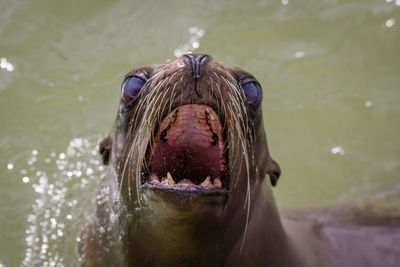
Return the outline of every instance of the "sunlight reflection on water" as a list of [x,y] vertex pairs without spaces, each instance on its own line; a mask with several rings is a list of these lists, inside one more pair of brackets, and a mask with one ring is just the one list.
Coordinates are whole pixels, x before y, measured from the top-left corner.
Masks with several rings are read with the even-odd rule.
[[[27,169],[23,169],[19,172],[25,176],[21,179],[25,183],[31,183],[33,189],[38,195],[32,206],[32,210],[27,217],[26,240],[27,247],[23,266],[29,266],[37,265],[44,266],[64,266],[66,256],[68,259],[67,263],[71,264],[75,254],[75,260],[79,258],[77,246],[80,239],[80,233],[85,212],[89,210],[88,206],[94,196],[89,192],[94,192],[97,187],[98,179],[103,168],[97,156],[97,138],[75,138],[70,143],[66,150],[58,154],[54,152],[38,160],[38,150],[33,150],[31,158],[27,161]],[[40,169],[44,161],[49,168]]]

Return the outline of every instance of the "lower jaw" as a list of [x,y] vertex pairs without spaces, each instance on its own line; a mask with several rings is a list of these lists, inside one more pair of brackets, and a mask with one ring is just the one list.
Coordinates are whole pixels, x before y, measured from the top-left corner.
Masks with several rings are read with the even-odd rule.
[[[208,208],[212,208],[210,211],[216,208],[224,208],[230,196],[230,192],[226,189],[221,189],[209,190],[196,186],[185,188],[180,188],[172,186],[166,186],[152,185],[147,183],[143,183],[140,188],[141,194],[147,206],[151,209],[163,207],[163,209],[179,210],[181,212],[187,212],[191,214],[195,212],[200,219],[202,213],[208,214]],[[162,210],[161,212],[166,212],[166,210]]]
[[199,185],[194,185],[196,184],[181,186],[183,185],[156,185],[145,182],[142,186],[143,189],[147,189],[157,191],[164,192],[168,192],[177,194],[188,195],[193,195],[212,196],[212,195],[216,196],[220,195],[221,196],[227,196],[229,195],[229,191],[225,188],[204,188],[203,186]]

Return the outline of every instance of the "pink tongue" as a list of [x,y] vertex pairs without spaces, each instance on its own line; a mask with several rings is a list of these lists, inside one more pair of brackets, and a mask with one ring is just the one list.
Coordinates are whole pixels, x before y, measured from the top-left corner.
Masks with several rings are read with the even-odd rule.
[[156,136],[156,141],[150,156],[150,163],[151,173],[155,174],[159,177],[166,177],[167,172],[170,172],[175,181],[178,182],[184,179],[188,179],[195,184],[200,184],[207,176],[211,176],[211,182],[215,177],[219,177],[221,172],[221,160],[223,157],[223,143],[221,133],[221,126],[218,117],[212,109],[203,105],[185,105],[176,109],[166,116],[162,122],[159,131]]

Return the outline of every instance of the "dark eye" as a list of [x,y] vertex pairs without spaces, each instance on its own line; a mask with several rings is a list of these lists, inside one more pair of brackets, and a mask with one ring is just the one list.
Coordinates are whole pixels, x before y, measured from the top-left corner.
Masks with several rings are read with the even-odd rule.
[[139,94],[141,89],[145,83],[144,80],[141,79],[137,77],[132,76],[132,77],[127,78],[124,82],[122,86],[122,96],[125,103],[131,103],[136,100]]
[[244,85],[243,88],[246,98],[246,103],[251,106],[258,107],[260,104],[262,100],[261,89],[258,83],[253,82],[249,82]]

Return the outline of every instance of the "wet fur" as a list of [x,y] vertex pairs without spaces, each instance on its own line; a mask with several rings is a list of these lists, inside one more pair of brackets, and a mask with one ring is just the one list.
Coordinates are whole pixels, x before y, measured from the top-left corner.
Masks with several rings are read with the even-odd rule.
[[[251,114],[244,104],[242,91],[237,81],[239,77],[247,74],[238,68],[225,67],[212,60],[206,81],[210,88],[209,92],[217,100],[216,107],[222,118],[224,128],[228,134],[227,139],[231,164],[241,175],[231,182],[232,190],[238,200],[231,209],[228,203],[224,210],[236,211],[240,216],[232,217],[233,233],[240,232],[236,239],[231,238],[232,234],[220,235],[226,239],[225,243],[236,242],[228,251],[213,253],[212,247],[203,249],[214,254],[210,258],[197,255],[187,258],[181,253],[165,255],[157,248],[153,258],[145,259],[141,264],[153,266],[157,264],[174,265],[248,266],[400,266],[400,214],[391,210],[381,213],[374,213],[365,209],[345,209],[341,208],[283,212],[282,223],[276,210],[269,184],[264,180],[265,174],[269,175],[271,184],[275,186],[280,174],[280,168],[270,156],[267,148],[261,113]],[[165,115],[173,109],[175,105],[191,103],[191,95],[185,95],[182,91],[187,68],[177,68],[180,62],[178,58],[178,65],[172,63],[148,67],[152,73],[135,108],[130,113],[120,110],[115,126],[117,130],[108,134],[100,144],[100,151],[104,164],[110,164],[100,187],[100,192],[110,190],[110,194],[99,194],[96,214],[90,217],[83,233],[81,242],[82,262],[83,266],[120,266],[132,262],[132,258],[157,246],[157,242],[151,243],[153,239],[132,241],[129,225],[140,219],[141,207],[146,208],[145,200],[140,189],[140,177],[142,168],[146,166],[146,150],[152,139],[157,126]],[[170,225],[160,225],[175,234],[174,227],[187,223],[186,216],[193,215],[185,210],[181,213],[176,210]],[[364,247],[370,254],[367,262],[362,259]],[[181,261],[174,261],[173,255],[183,257]],[[110,229],[99,231],[102,226],[110,226]],[[123,123],[124,116],[129,116],[127,123]],[[145,230],[138,225],[135,231]],[[368,247],[363,244],[370,240]],[[352,232],[351,238],[345,236]],[[191,208],[193,204],[189,203],[187,207]],[[344,242],[348,244],[340,246]]]

